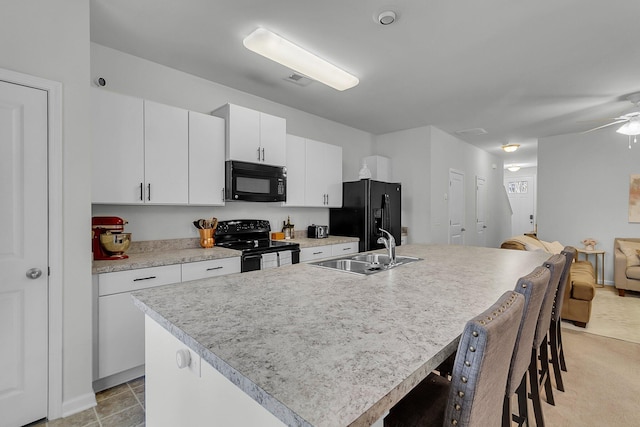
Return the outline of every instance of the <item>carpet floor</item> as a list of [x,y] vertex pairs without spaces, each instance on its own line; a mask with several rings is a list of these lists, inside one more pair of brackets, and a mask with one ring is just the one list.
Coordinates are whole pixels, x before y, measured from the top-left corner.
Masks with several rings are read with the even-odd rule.
[[570,322],[563,322],[563,328],[637,343],[640,343],[640,293],[634,292],[627,292],[625,297],[618,296],[617,290],[612,286],[604,286],[606,287],[596,289],[596,295],[593,302],[592,307],[591,319],[587,324],[586,328],[577,327]]
[[633,426],[640,425],[637,413],[637,400],[640,395],[640,293],[628,294],[623,298],[618,296],[614,287],[606,286],[597,290],[592,309],[592,317],[586,328],[578,328],[567,322],[563,322],[563,340],[568,371],[562,374],[566,392],[560,392],[554,386],[555,407],[543,402],[543,411],[547,427],[590,427]]

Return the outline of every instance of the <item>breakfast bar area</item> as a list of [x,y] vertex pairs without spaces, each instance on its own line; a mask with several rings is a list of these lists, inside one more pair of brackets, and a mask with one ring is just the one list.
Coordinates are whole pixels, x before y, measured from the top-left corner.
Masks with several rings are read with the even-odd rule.
[[[407,245],[396,248],[398,255],[416,257],[422,260],[370,275],[361,275],[304,264],[193,281],[134,292],[134,302],[146,315],[147,425],[163,426],[179,420],[217,425],[361,426],[372,425],[454,351],[466,321],[485,310],[504,292],[514,288],[516,281],[549,258],[544,253],[449,245]],[[241,392],[232,403],[228,387]]]

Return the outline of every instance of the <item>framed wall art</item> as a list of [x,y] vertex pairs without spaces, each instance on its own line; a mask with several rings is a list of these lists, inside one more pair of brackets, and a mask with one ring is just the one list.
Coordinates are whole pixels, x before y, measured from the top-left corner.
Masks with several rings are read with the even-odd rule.
[[630,174],[629,193],[629,222],[636,223],[640,223],[640,174]]

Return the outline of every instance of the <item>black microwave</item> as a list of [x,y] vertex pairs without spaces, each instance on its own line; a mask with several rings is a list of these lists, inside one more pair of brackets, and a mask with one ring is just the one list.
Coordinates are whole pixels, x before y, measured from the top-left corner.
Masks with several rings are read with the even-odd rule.
[[225,175],[226,179],[225,192],[225,199],[229,201],[282,202],[286,201],[286,167],[280,167],[268,165],[236,161],[226,161],[226,168]]

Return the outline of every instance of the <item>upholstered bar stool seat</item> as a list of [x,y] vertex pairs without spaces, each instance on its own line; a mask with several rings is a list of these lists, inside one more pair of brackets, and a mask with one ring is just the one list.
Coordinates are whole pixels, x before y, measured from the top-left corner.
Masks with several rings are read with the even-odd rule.
[[524,307],[524,297],[517,292],[509,291],[504,294],[488,310],[468,321],[461,336],[452,371],[451,381],[442,376],[432,373],[418,385],[393,408],[384,420],[384,427],[453,426],[483,427],[500,425],[503,391],[506,385],[508,369]]

